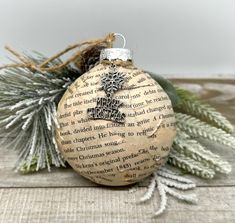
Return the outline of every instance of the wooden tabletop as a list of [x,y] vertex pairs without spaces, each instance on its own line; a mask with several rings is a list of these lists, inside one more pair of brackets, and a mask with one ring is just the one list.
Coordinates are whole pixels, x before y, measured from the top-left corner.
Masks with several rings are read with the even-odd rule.
[[[157,209],[159,202],[158,194],[156,192],[153,199],[144,204],[138,204],[139,199],[146,188],[143,184],[136,193],[129,193],[128,187],[115,187],[115,188],[99,186],[85,179],[77,174],[70,168],[52,169],[51,173],[44,171],[34,174],[24,175],[14,172],[13,168],[17,158],[17,152],[0,148],[0,223],[72,223],[137,223],[145,223],[156,222],[167,223],[171,222],[176,223],[188,222],[193,223],[235,223],[235,150],[218,145],[209,145],[210,149],[221,155],[231,163],[233,167],[232,173],[228,176],[221,175],[210,181],[200,179],[195,177],[190,177],[198,183],[195,192],[199,199],[198,205],[189,205],[171,198],[170,197],[167,211],[162,215],[157,218],[152,217],[153,212]],[[217,108],[235,125],[235,81],[229,80],[224,81],[218,80],[174,80],[174,82],[181,86],[197,93]]]

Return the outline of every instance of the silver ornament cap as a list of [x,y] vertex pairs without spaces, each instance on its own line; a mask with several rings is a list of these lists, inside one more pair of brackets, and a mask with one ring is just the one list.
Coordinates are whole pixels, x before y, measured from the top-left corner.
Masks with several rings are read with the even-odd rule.
[[108,61],[117,60],[128,61],[132,61],[132,51],[128,49],[125,48],[126,43],[126,39],[125,38],[122,34],[118,33],[114,33],[114,36],[121,37],[123,41],[123,45],[122,48],[107,48],[102,50],[100,56],[100,61],[102,62],[104,60],[110,60]]
[[131,61],[132,61],[132,54],[131,50],[123,48],[106,48],[101,51],[100,57],[100,61],[107,60],[111,61],[114,60]]

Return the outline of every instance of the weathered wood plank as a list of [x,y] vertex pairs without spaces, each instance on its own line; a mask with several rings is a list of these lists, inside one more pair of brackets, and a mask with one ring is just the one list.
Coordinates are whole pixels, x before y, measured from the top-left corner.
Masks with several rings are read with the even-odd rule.
[[138,191],[132,195],[126,190],[105,188],[101,187],[99,188],[62,188],[20,189],[0,189],[0,222],[7,223],[32,223],[36,222],[51,223],[58,223],[62,222],[71,223],[89,223],[93,222],[98,223],[136,223],[144,222],[148,223],[155,222],[167,223],[171,222],[178,223],[186,222],[195,223],[231,223],[235,222],[235,187],[215,188],[200,188],[196,191],[199,198],[199,205],[190,205],[171,199],[169,201],[168,211],[156,219],[151,216],[157,208],[158,203],[158,197],[156,194],[153,200],[145,204],[136,204],[143,191]]
[[175,79],[171,81],[176,85],[185,89],[187,89],[193,92],[198,95],[204,100],[213,106],[232,122],[235,125],[235,80],[203,80],[197,79],[193,80],[189,79],[181,80],[183,79]]
[[[47,172],[47,170],[41,171],[37,173],[24,175],[16,172],[15,173],[13,168],[18,154],[14,151],[9,151],[4,149],[0,149],[0,155],[1,159],[0,166],[0,187],[75,187],[82,186],[80,187],[89,186],[97,186],[96,184],[84,178],[78,174],[70,168],[52,168],[52,172]],[[218,175],[215,179],[211,180],[205,180],[194,177],[188,176],[196,182],[198,186],[230,186],[235,185],[235,150],[234,150],[214,145],[213,150],[215,151],[232,164],[233,170],[231,174],[227,176],[225,175]]]
[[181,81],[183,79],[201,79],[211,79],[228,80],[234,80],[235,78],[235,74],[227,74],[215,73],[211,74],[199,73],[189,74],[189,73],[184,74],[180,73],[176,74],[162,74],[164,73],[160,74],[166,78],[173,79],[179,79],[180,77]]
[[46,170],[40,171],[38,173],[30,174],[23,174],[14,171],[14,166],[17,159],[17,151],[11,151],[4,149],[0,149],[0,155],[1,159],[0,166],[0,187],[46,187],[53,186],[51,187],[81,186],[94,186],[95,184],[90,181],[85,179],[70,168],[52,168],[51,173]]

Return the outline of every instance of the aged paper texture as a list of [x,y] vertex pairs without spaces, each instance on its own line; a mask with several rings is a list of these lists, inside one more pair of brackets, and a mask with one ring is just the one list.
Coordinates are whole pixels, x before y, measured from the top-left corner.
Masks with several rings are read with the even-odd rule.
[[98,119],[89,119],[87,113],[87,109],[96,106],[98,97],[105,97],[105,93],[101,88],[100,80],[103,74],[109,70],[109,66],[100,64],[77,79],[68,89],[61,100],[58,106],[57,117],[60,128],[57,129],[56,136],[57,142],[63,156],[76,171],[85,177],[97,183],[107,185],[127,185],[141,180],[149,175],[156,169],[160,167],[166,160],[176,133],[174,114],[171,103],[167,95],[159,85],[146,73],[133,67],[129,69],[122,67],[118,67],[118,71],[125,74],[125,82],[122,89],[118,90],[112,97],[124,103],[119,110],[126,115],[124,123],[118,123],[113,121]]

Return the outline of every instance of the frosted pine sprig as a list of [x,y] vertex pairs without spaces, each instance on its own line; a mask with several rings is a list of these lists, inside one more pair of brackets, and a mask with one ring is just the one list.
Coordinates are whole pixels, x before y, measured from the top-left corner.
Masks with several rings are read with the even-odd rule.
[[193,139],[191,139],[189,135],[182,131],[178,130],[177,132],[177,136],[174,141],[174,145],[173,148],[179,152],[197,161],[202,163],[204,165],[218,172],[227,174],[231,172],[231,166],[228,162],[223,160],[219,155],[215,154],[208,150],[201,144],[197,141]]
[[193,137],[202,137],[219,143],[230,147],[235,148],[235,138],[230,134],[221,129],[219,129],[208,124],[198,119],[186,114],[179,113],[175,113],[176,118],[177,122],[177,127],[181,130],[185,131],[188,134]]
[[[155,187],[158,193],[159,193],[160,199],[159,205],[157,210],[154,212],[154,216],[156,216],[160,215],[166,210],[168,197],[167,195],[170,195],[180,200],[182,200],[191,203],[195,203],[197,202],[197,198],[195,194],[182,194],[182,193],[177,190],[179,190],[183,191],[192,189],[196,187],[196,186],[192,181],[188,179],[178,175],[177,173],[170,170],[165,166],[151,176],[148,187],[144,195],[140,198],[140,202],[145,202],[149,200],[153,197],[155,189]],[[175,190],[171,189],[173,188],[177,189]]]
[[[55,128],[57,124],[56,119],[56,111],[58,102],[67,88],[80,73],[69,66],[55,73],[52,73],[33,71],[27,68],[8,68],[4,70],[1,70],[0,77],[0,133],[2,138],[0,140],[5,148],[14,149],[19,150],[19,159],[16,165],[18,170],[26,172],[36,171],[40,169],[47,168],[49,171],[51,165],[60,166],[64,166],[64,162],[57,147],[55,139]],[[31,56],[25,57],[32,59],[37,63],[45,60],[46,58],[38,54]],[[59,59],[48,64],[48,66],[55,64],[61,64]]]
[[167,204],[167,196],[164,184],[162,183],[161,182],[157,177],[156,179],[157,184],[157,188],[160,198],[160,202],[159,207],[157,211],[155,211],[154,215],[155,217],[160,215],[166,210]]
[[156,175],[154,172],[153,175],[148,186],[146,193],[140,198],[140,202],[144,202],[150,199],[153,195],[156,185]]
[[184,89],[178,88],[176,88],[176,90],[177,94],[180,99],[180,103],[175,107],[175,111],[188,114],[208,123],[218,128],[220,128],[229,133],[231,133],[235,130],[233,126],[220,112],[216,111],[216,109],[212,107],[208,104],[204,102],[201,101],[197,96],[190,92]]
[[157,172],[158,176],[172,180],[173,180],[177,182],[188,184],[192,184],[193,182],[191,180],[184,177],[182,177],[177,173],[168,169],[166,166],[168,165],[166,164],[165,166],[160,168]]
[[185,201],[189,203],[196,204],[197,202],[197,196],[194,194],[182,194],[177,192],[169,187],[166,187],[165,185],[165,192],[178,199],[182,201]]
[[187,190],[192,189],[196,187],[196,185],[192,183],[193,184],[187,184],[174,180],[161,177],[159,177],[160,181],[164,184],[170,187],[173,187],[177,189],[183,190]]
[[183,170],[188,173],[204,178],[211,179],[214,177],[215,173],[216,172],[212,169],[206,166],[202,163],[191,158],[185,155],[178,152],[176,151],[178,150],[174,149],[174,144],[173,147],[169,155],[168,162],[170,164]]

